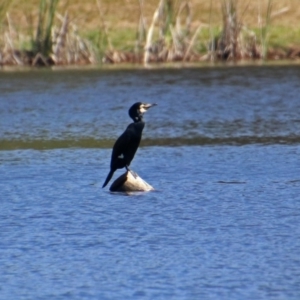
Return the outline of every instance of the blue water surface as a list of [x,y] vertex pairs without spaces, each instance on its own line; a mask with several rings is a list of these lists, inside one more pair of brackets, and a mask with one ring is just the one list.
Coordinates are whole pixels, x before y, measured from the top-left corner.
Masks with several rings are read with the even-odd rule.
[[[56,299],[60,300],[93,299],[218,299],[300,300],[300,146],[299,89],[300,69],[296,66],[262,66],[258,67],[203,68],[154,70],[86,70],[58,71],[44,70],[25,72],[0,73],[0,300]],[[112,194],[101,187],[108,172],[112,145],[130,121],[127,113],[128,107],[136,101],[157,102],[157,106],[147,112],[143,141],[130,167],[156,189],[152,193]],[[117,170],[112,181],[122,174],[123,170]]]
[[142,148],[133,166],[137,172],[144,159],[148,157],[147,166],[139,174],[156,188],[155,192],[127,196],[112,194],[101,189],[103,175],[106,171],[105,160],[110,150],[77,149],[39,151],[29,150],[1,152],[0,184],[1,206],[0,216],[1,264],[0,278],[2,299],[193,299],[298,299],[300,294],[300,232],[299,203],[300,181],[299,172],[293,163],[299,158],[299,146],[270,146],[266,147],[248,146],[208,147],[158,147]]

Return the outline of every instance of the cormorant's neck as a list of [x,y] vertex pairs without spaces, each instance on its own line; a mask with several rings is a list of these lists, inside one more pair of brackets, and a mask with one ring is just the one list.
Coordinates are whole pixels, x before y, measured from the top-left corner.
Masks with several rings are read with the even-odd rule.
[[133,119],[134,123],[140,123],[145,122],[143,120],[143,116],[139,116]]

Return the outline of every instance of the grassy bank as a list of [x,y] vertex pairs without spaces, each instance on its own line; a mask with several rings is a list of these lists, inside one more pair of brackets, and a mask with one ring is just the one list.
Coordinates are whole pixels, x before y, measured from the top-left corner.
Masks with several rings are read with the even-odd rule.
[[0,63],[5,64],[29,64],[40,65],[63,64],[86,64],[100,62],[114,63],[123,62],[138,62],[183,61],[257,59],[276,59],[289,58],[296,59],[300,57],[300,9],[299,0],[251,0],[247,1],[229,0],[219,0],[215,1],[199,0],[182,1],[178,0],[91,0],[83,1],[73,0],[2,0],[0,7]]

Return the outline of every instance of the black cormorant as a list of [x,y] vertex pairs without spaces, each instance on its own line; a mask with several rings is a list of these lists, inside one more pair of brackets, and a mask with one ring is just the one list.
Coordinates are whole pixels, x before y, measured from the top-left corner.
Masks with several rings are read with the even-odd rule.
[[129,171],[129,166],[139,146],[141,140],[142,134],[145,124],[143,120],[143,114],[151,107],[157,104],[149,104],[138,102],[130,107],[129,111],[129,115],[133,122],[134,123],[129,124],[125,131],[123,133],[116,141],[113,147],[112,154],[111,158],[110,171],[102,187],[103,189],[108,183],[117,169],[125,168]]

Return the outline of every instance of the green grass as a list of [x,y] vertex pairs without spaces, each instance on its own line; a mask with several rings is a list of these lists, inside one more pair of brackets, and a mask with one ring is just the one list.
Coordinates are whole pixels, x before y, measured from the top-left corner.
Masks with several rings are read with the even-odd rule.
[[[126,51],[130,52],[135,50],[136,42],[137,31],[133,29],[121,29],[110,32],[110,36],[112,45],[113,45],[114,49],[121,51]],[[200,31],[197,39],[194,46],[194,49],[204,55],[207,52],[210,41],[211,36],[211,29],[207,27],[203,27]],[[103,49],[107,49],[108,45],[105,39],[103,32],[98,30],[96,31],[91,31],[85,32],[83,36],[92,42],[103,53]],[[213,37],[219,36],[221,29],[218,25],[212,28]],[[193,35],[195,30],[190,34]]]
[[[109,38],[112,45],[114,49],[122,51],[134,51],[135,46],[137,31],[132,29],[121,29],[109,32]],[[102,30],[90,30],[82,33],[82,36],[87,39],[101,52],[109,47],[108,42],[106,35]]]
[[[284,26],[270,26],[269,30],[268,31],[268,43],[269,47],[276,48],[283,48],[281,49],[287,48],[293,46],[300,45],[300,27],[293,28]],[[259,28],[254,28],[253,30],[255,33],[257,37],[259,42],[260,42],[261,36],[261,29]]]
[[295,28],[291,28],[282,26],[271,26],[269,30],[269,46],[276,48],[278,47],[282,48],[286,48],[290,46],[299,45],[300,43],[300,27]]
[[207,53],[208,50],[211,43],[211,36],[215,37],[219,36],[221,32],[221,28],[216,26],[211,28],[205,27],[200,30],[197,41],[196,41],[194,49],[200,53],[203,54]]

